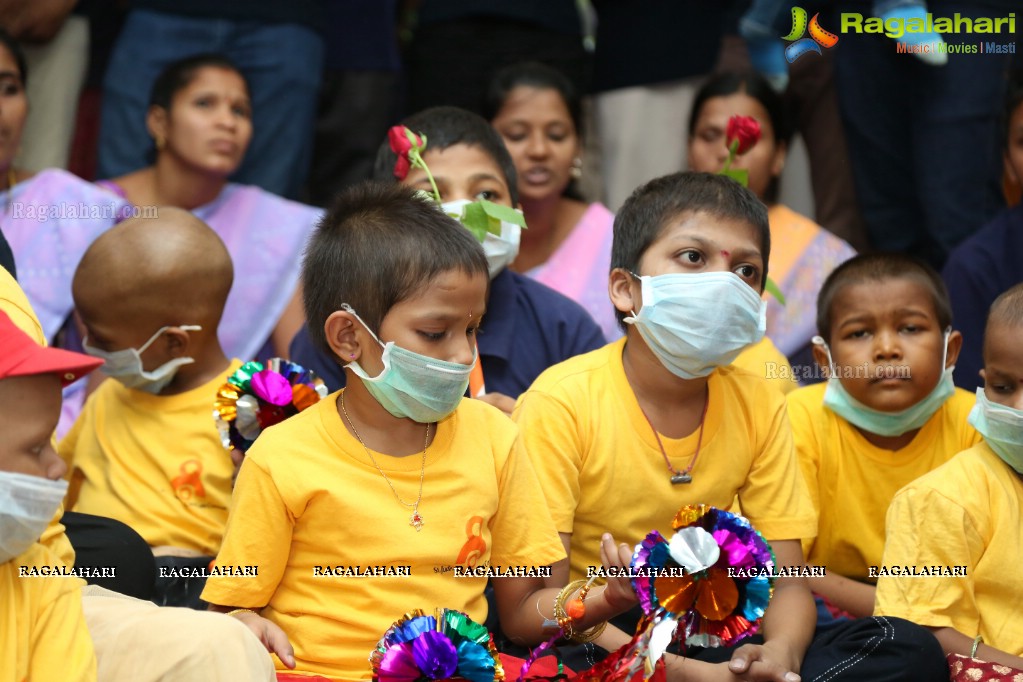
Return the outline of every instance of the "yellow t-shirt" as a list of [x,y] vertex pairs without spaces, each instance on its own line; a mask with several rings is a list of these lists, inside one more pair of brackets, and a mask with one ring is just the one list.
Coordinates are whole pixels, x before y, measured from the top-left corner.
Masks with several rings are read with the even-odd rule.
[[[746,516],[768,540],[799,539],[815,535],[815,516],[795,459],[783,396],[763,379],[731,366],[717,369],[709,378],[709,401],[700,453],[689,484],[673,485],[654,434],[639,405],[625,375],[622,360],[625,338],[602,348],[568,360],[546,370],[519,399],[513,417],[521,427],[521,442],[537,471],[558,531],[572,534],[570,558],[572,578],[585,577],[587,566],[600,566],[599,545],[602,532],[611,532],[617,541],[635,544],[655,528],[670,538],[672,519],[682,505],[702,503],[729,510],[737,494]],[[680,439],[660,437],[674,469],[684,470],[693,459],[699,431]]]
[[[419,512],[425,522],[419,533],[409,525],[411,511],[400,503],[362,445],[348,431],[339,416],[336,393],[285,422],[266,430],[251,448],[239,474],[228,528],[217,566],[256,566],[258,577],[210,577],[201,598],[213,604],[264,609],[260,613],[283,628],[294,648],[298,670],[349,680],[370,678],[369,654],[389,626],[409,610],[445,607],[461,610],[480,623],[486,618],[485,577],[454,577],[454,567],[547,566],[565,557],[529,460],[512,452],[517,427],[496,409],[477,400],[463,400],[456,412],[436,425],[436,434],[427,452]],[[372,453],[401,498],[409,503],[418,497],[423,461],[419,454],[401,457]],[[353,567],[408,570],[409,576],[338,577],[325,574]]]
[[1023,621],[1018,610],[1023,597],[1019,566],[1020,550],[1023,545],[1023,524],[1019,518],[1023,505],[1023,480],[983,442],[959,454],[944,465],[904,487],[895,497],[887,514],[888,531],[882,566],[932,567],[965,567],[965,577],[880,577],[877,582],[875,614],[902,617],[927,627],[952,627],[970,638],[980,635],[985,643],[1016,656],[1023,656]]
[[234,467],[228,452],[223,447],[212,414],[216,392],[241,364],[234,359],[225,372],[202,386],[177,395],[161,396],[127,388],[115,380],[104,381],[88,399],[82,413],[57,449],[68,465],[70,485],[65,504],[72,511],[114,518],[132,527],[152,546],[171,546],[216,555],[226,526]]
[[946,462],[958,452],[980,441],[981,437],[966,420],[975,400],[975,396],[959,388],[925,424],[909,445],[895,452],[873,446],[856,428],[822,405],[826,383],[800,388],[788,396],[788,411],[797,453],[819,520],[817,538],[811,541],[804,540],[803,547],[809,565],[825,565],[830,573],[872,583],[877,580],[869,577],[868,567],[879,563],[885,540],[885,514],[895,493],[906,484]]
[[59,557],[37,542],[20,555],[0,565],[0,682],[46,681],[89,682],[96,680],[96,661],[92,643],[83,614],[80,581],[76,578],[42,575],[31,577],[20,576],[22,566],[34,573],[58,569],[64,565]]
[[740,368],[759,376],[763,376],[769,384],[776,387],[785,395],[800,387],[787,358],[782,354],[768,337],[764,336],[759,342],[744,349],[737,358],[733,361],[732,366]]

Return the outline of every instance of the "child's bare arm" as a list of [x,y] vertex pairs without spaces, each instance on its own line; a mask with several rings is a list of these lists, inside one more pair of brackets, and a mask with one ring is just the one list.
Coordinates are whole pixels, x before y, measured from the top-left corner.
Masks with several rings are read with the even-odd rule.
[[1003,664],[1023,671],[1023,657],[1016,656],[994,647],[980,642],[974,655],[972,651],[974,639],[950,627],[930,628],[938,640],[946,654],[954,653],[966,656],[973,654],[975,658],[992,663]]
[[[531,645],[552,637],[557,627],[549,623],[554,620],[553,605],[568,579],[568,559],[552,566],[551,578],[498,578],[493,581],[503,632],[516,643]],[[573,624],[573,630],[580,631],[590,629],[631,608],[637,601],[627,578],[610,579],[607,585],[593,588],[585,600],[585,615]],[[610,534],[604,534],[601,545],[601,556],[604,566],[628,567],[632,550],[626,544],[616,545]],[[561,534],[567,548],[568,535]],[[577,590],[569,599],[579,595]]]
[[876,588],[872,585],[859,582],[843,576],[832,574],[809,578],[808,582],[812,590],[827,598],[831,603],[857,617],[870,617],[873,613]]
[[[743,645],[734,651],[728,668],[741,679],[787,682],[799,680],[798,672],[805,652],[809,645],[816,627],[816,611],[810,591],[804,578],[783,577],[777,579],[773,597],[765,613],[763,621],[764,645]],[[800,541],[795,540],[772,541],[777,566],[795,566],[803,563]]]
[[245,624],[257,637],[270,653],[276,654],[281,661],[292,670],[295,666],[294,651],[285,633],[279,626],[258,614],[255,610],[211,604],[208,610],[231,615]]

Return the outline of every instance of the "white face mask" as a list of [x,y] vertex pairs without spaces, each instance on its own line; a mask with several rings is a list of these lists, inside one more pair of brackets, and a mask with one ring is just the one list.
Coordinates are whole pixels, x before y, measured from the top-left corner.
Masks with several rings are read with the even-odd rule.
[[9,472],[0,472],[0,564],[7,562],[23,553],[40,538],[60,505],[67,491],[68,482],[63,480],[52,481],[41,477]]
[[[194,363],[194,359],[190,357],[176,358],[151,371],[144,371],[141,355],[155,340],[171,327],[164,325],[147,342],[137,349],[131,348],[110,352],[101,350],[90,345],[87,338],[83,342],[83,348],[87,354],[104,360],[105,364],[101,367],[101,371],[129,388],[157,394],[172,381],[177,371],[181,366]],[[197,331],[203,328],[198,325],[181,325],[176,328],[186,331]]]
[[[512,263],[518,254],[522,227],[501,220],[501,232],[499,236],[492,233],[487,233],[482,244],[488,263],[489,276],[492,280],[498,273]],[[440,206],[446,214],[460,221],[463,215],[464,207],[475,202],[463,199],[444,203]]]
[[983,436],[986,443],[998,456],[1018,473],[1023,474],[1023,411],[992,402],[988,399],[983,388],[978,388],[976,394],[976,403],[968,417],[968,421]]
[[732,272],[706,272],[645,276],[633,275],[641,281],[642,309],[623,320],[635,326],[650,349],[673,375],[686,379],[708,376],[718,367],[732,363],[742,350],[761,340],[766,328],[766,307],[758,292]]

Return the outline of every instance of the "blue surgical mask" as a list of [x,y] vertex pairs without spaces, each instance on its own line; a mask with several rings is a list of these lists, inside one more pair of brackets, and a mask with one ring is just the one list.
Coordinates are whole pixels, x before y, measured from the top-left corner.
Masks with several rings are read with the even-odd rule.
[[56,512],[67,491],[68,482],[63,480],[55,481],[40,477],[4,471],[0,473],[0,565],[20,555],[38,541]]
[[991,402],[987,397],[983,388],[978,388],[976,402],[968,417],[968,421],[983,437],[988,446],[1004,461],[1018,473],[1023,474],[1023,411]]
[[732,272],[707,272],[688,274],[667,274],[655,276],[632,275],[641,281],[642,308],[623,321],[633,324],[647,345],[669,371],[683,379],[691,379],[708,376],[718,367],[731,364],[743,349],[761,340],[766,327],[766,308],[758,292]]
[[[173,327],[163,326],[149,340],[138,349],[132,348],[109,352],[101,350],[90,345],[87,338],[83,342],[83,348],[87,354],[104,360],[105,364],[101,368],[102,372],[130,388],[154,394],[158,394],[170,383],[181,366],[196,362],[190,357],[175,358],[151,371],[144,371],[141,355],[157,338]],[[175,328],[185,331],[198,331],[203,328],[198,325],[180,325]]]
[[[522,227],[501,220],[501,235],[496,235],[489,232],[485,236],[482,245],[487,259],[489,275],[491,279],[513,262],[518,255]],[[461,221],[466,206],[475,202],[463,199],[443,203],[441,207],[445,214]]]
[[851,396],[843,385],[832,359],[830,349],[821,336],[815,336],[812,340],[815,345],[823,346],[827,354],[830,372],[824,397],[823,404],[834,413],[864,431],[886,437],[894,437],[922,427],[953,394],[955,390],[953,375],[954,366],[945,368],[948,340],[952,329],[947,329],[944,334],[943,353],[941,363],[943,370],[942,376],[930,393],[917,403],[899,412],[884,412],[868,407]]
[[440,421],[455,411],[467,389],[470,375],[477,359],[475,351],[472,364],[465,364],[443,361],[398,347],[393,341],[383,344],[348,304],[343,304],[342,308],[353,315],[383,348],[382,360],[383,370],[375,377],[370,377],[358,363],[354,361],[346,365],[359,377],[372,396],[392,415],[399,418],[408,418],[420,423],[430,423]]

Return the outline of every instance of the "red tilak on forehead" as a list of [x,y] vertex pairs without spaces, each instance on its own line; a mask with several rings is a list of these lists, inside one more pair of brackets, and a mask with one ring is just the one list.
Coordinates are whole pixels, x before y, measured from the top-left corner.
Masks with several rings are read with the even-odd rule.
[[730,252],[726,250],[721,250],[721,253],[725,259],[729,258],[730,254]]

